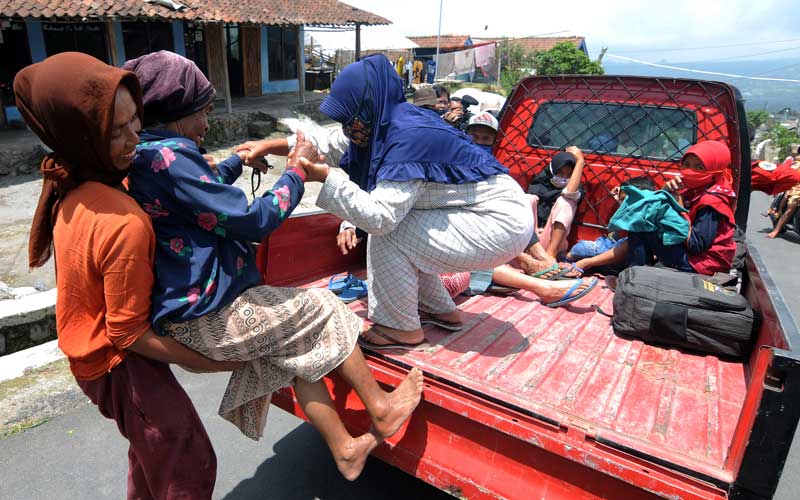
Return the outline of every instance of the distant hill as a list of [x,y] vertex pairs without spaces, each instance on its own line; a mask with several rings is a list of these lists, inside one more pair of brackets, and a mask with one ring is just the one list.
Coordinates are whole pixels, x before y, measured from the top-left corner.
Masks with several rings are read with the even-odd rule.
[[[693,78],[725,82],[733,85],[739,89],[746,101],[745,105],[747,109],[766,109],[774,113],[787,107],[800,111],[800,83],[776,82],[740,79],[659,68],[633,63],[621,62],[610,58],[603,61],[603,65],[607,74],[622,75],[675,77],[680,78]],[[800,80],[800,57],[775,60],[702,62],[674,62],[658,61],[663,64],[701,70],[740,75],[795,79]]]

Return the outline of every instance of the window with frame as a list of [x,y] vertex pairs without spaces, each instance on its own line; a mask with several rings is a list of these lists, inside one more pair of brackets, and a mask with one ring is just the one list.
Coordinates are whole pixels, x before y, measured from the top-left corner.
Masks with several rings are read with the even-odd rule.
[[75,51],[88,54],[106,63],[110,63],[105,26],[102,22],[59,22],[57,23],[43,23],[42,28],[46,52],[48,56],[64,52]]
[[170,23],[155,21],[123,21],[121,24],[126,60],[134,59],[146,54],[163,50],[174,51],[174,42],[172,36],[172,31]]
[[528,142],[530,146],[559,149],[575,144],[583,150],[595,153],[678,161],[689,146],[696,142],[697,130],[697,118],[692,110],[682,108],[608,103],[574,102],[547,102],[540,105],[535,114],[528,135]]
[[297,78],[297,44],[298,32],[297,27],[267,26],[268,49],[269,81],[290,80]]
[[206,52],[206,44],[204,36],[204,31],[202,25],[192,22],[184,22],[184,44],[186,57],[192,60],[204,74],[208,77],[208,68]]
[[30,52],[28,44],[26,24],[22,21],[10,20],[12,21],[0,21],[0,99],[5,106],[12,105],[15,100],[13,92],[13,81],[18,71],[31,64]]

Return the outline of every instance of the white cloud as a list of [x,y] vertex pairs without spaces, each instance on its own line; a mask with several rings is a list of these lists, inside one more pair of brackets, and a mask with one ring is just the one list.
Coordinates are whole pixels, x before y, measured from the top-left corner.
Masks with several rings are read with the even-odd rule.
[[[643,51],[632,55],[643,59],[681,61],[725,58],[798,47],[797,52],[789,51],[752,58],[778,58],[800,54],[800,23],[796,22],[797,10],[796,0],[676,0],[654,1],[617,0],[602,3],[595,0],[576,0],[543,2],[503,0],[443,0],[442,33],[469,34],[473,36],[525,36],[564,31],[563,35],[585,35],[592,56],[603,46],[609,46],[609,52],[638,50]],[[400,32],[406,35],[436,34],[438,26],[439,2],[435,0],[346,0],[350,4],[381,15],[393,21]],[[654,50],[712,46],[789,39],[799,40],[771,45],[756,45],[692,51],[648,52]]]

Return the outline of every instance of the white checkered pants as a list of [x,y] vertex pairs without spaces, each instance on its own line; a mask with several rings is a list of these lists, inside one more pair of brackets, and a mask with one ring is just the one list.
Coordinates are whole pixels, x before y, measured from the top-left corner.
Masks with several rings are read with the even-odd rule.
[[[420,329],[419,310],[434,313],[452,312],[456,307],[439,278],[439,274],[492,268],[510,261],[524,250],[533,233],[533,216],[530,205],[518,184],[508,176],[502,175],[475,184],[447,185],[417,181],[407,182],[381,182],[378,189],[369,194],[339,176],[324,186],[317,203],[323,208],[350,221],[370,233],[368,251],[369,319],[379,324],[403,330]],[[393,204],[386,196],[402,200],[401,204]]]

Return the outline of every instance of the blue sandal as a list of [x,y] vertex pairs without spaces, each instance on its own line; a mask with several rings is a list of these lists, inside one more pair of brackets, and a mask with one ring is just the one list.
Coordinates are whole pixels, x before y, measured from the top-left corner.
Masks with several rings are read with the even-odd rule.
[[345,303],[349,303],[359,299],[368,295],[368,287],[366,281],[361,280],[351,275],[346,286],[337,296]]
[[349,273],[342,273],[331,276],[327,288],[335,294],[339,294],[347,288],[353,278],[353,275]]
[[[570,263],[570,265],[561,269],[552,279],[557,280],[568,280],[579,279],[584,275],[584,270],[576,265],[575,263]],[[576,275],[566,276],[571,273],[577,273]]]
[[578,294],[572,295],[580,286],[585,284],[584,280],[581,279],[577,280],[576,284],[569,288],[563,296],[557,301],[545,304],[547,307],[556,308],[577,300],[585,296],[592,291],[598,282],[598,278],[593,278],[587,287]]

